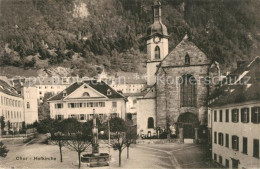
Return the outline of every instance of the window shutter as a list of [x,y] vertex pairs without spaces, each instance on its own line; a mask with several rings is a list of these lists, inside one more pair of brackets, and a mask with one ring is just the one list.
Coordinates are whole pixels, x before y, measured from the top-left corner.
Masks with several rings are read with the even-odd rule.
[[239,138],[236,136],[237,143],[236,148],[238,151],[239,149]]
[[255,112],[256,108],[254,106],[251,110],[251,121],[252,123],[256,123],[256,113]]
[[235,136],[232,136],[232,149],[235,149]]
[[247,119],[246,121],[248,124],[249,120],[249,108],[247,108]]

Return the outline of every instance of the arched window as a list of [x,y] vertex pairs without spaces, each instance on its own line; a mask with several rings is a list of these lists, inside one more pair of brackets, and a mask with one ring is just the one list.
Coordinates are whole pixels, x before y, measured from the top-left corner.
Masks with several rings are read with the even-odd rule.
[[195,107],[196,105],[196,82],[195,78],[191,75],[185,75],[181,77],[180,81],[180,85],[181,91],[180,89],[181,103],[181,107]]
[[90,96],[88,92],[84,92],[82,96],[85,97],[90,97]]
[[149,117],[148,120],[148,128],[154,128],[154,119],[151,117]]
[[186,53],[185,60],[185,65],[190,65],[190,56],[187,54]]
[[160,49],[157,45],[155,48],[155,59],[160,59]]
[[30,103],[28,101],[27,103],[27,109],[31,108],[30,107]]

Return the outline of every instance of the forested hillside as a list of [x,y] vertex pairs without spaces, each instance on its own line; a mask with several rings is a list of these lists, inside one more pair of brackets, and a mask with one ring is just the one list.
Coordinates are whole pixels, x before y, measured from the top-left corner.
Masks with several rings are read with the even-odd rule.
[[[21,67],[27,69],[36,69],[45,68],[51,66],[62,66],[73,69],[72,74],[87,75],[96,75],[96,65],[102,65],[106,70],[111,71],[123,70],[124,71],[142,71],[146,57],[145,52],[145,42],[142,38],[145,34],[147,26],[152,23],[152,15],[151,6],[154,0],[0,0],[0,67],[9,66]],[[168,31],[170,35],[170,50],[176,46],[187,32],[194,43],[206,53],[211,58],[221,63],[223,69],[228,70],[235,67],[236,60],[250,60],[256,55],[260,53],[259,47],[260,37],[260,0],[162,0],[162,7],[163,23],[168,27]]]

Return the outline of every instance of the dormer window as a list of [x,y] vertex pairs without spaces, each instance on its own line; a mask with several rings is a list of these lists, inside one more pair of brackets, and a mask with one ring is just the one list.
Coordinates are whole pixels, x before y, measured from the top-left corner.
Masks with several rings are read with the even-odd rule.
[[185,65],[190,65],[190,56],[187,54],[186,53],[185,60]]
[[85,97],[90,97],[90,96],[88,92],[84,92],[82,96]]
[[107,91],[107,96],[111,96],[112,94],[111,90],[109,88]]
[[65,89],[63,92],[63,97],[66,97],[67,95],[67,93]]
[[160,50],[159,46],[156,46],[155,49],[155,59],[160,59]]

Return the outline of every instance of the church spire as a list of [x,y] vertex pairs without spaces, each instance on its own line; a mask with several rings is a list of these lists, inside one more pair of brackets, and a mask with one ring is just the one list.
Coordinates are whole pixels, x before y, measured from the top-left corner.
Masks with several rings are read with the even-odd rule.
[[152,5],[153,15],[153,22],[159,22],[157,21],[161,22],[161,2],[158,0],[156,0],[154,3],[153,7]]
[[147,33],[146,38],[148,39],[156,35],[156,36],[168,38],[169,37],[168,34],[166,26],[162,23],[161,15],[162,11],[161,6],[161,2],[158,0],[156,0],[152,6],[153,16],[153,22],[147,29]]

